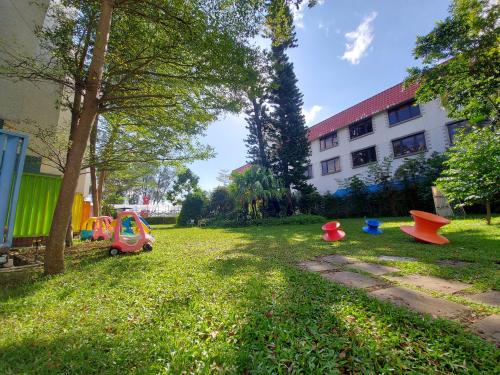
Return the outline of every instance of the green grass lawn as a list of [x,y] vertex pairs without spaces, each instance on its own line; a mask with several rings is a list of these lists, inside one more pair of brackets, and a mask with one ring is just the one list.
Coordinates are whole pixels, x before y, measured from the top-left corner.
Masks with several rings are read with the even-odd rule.
[[[419,260],[415,263],[394,263],[405,273],[428,274],[472,283],[474,291],[499,288],[499,217],[489,228],[479,220],[456,220],[442,231],[453,243],[440,247],[416,243],[397,229],[402,220],[384,220],[384,236],[375,237],[361,233],[362,219],[341,220],[348,237],[341,243],[328,243],[321,241],[319,225],[304,225],[226,229],[157,227],[154,233],[158,241],[153,252],[112,258],[102,251],[86,256],[69,256],[66,274],[50,278],[35,274],[20,280],[18,276],[0,275],[0,374],[23,373],[109,373],[113,374],[140,373],[327,373],[500,373],[500,351],[454,322],[429,318],[371,299],[364,292],[345,288],[324,280],[321,276],[298,269],[295,265],[297,261],[328,253],[342,253],[373,261],[379,254],[411,256]],[[441,259],[457,259],[474,262],[469,266],[460,268],[440,266],[434,262]],[[473,304],[478,313],[495,312],[492,308]]]

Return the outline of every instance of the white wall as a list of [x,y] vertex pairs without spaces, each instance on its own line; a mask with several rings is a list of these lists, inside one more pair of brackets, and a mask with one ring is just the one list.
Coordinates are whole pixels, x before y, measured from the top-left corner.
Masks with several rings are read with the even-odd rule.
[[[38,133],[38,129],[57,129],[63,138],[65,132],[69,131],[70,113],[67,109],[56,106],[62,92],[60,85],[50,82],[40,82],[16,81],[0,78],[0,119],[5,120],[5,128],[25,133],[30,134],[30,147],[40,150],[47,147],[44,143],[39,141],[33,135]],[[19,55],[44,58],[34,31],[36,26],[42,26],[47,21],[46,14],[50,0],[40,0],[35,3],[31,0],[0,0],[0,64],[4,64],[3,60],[7,54],[5,50]],[[60,175],[57,169],[51,166],[49,160],[42,160],[41,173]],[[80,176],[77,191],[88,195],[88,174]],[[39,156],[32,152],[27,151],[29,155]]]
[[[340,187],[338,183],[356,174],[365,175],[369,167],[365,166],[354,168],[352,166],[351,152],[376,145],[377,160],[381,162],[385,156],[393,156],[392,140],[419,132],[425,131],[425,135],[427,150],[425,155],[429,156],[433,151],[443,152],[449,144],[449,139],[446,124],[453,120],[448,118],[445,111],[440,104],[439,99],[431,102],[420,105],[421,116],[393,126],[389,126],[387,111],[380,112],[372,117],[373,133],[361,137],[350,141],[348,126],[337,131],[338,141],[338,146],[320,152],[319,138],[311,142],[311,162],[313,169],[313,178],[308,181],[315,186],[320,193],[334,192]],[[340,157],[340,166],[342,171],[322,176],[321,162],[338,156]],[[404,157],[394,159],[393,166],[393,172],[403,163]]]

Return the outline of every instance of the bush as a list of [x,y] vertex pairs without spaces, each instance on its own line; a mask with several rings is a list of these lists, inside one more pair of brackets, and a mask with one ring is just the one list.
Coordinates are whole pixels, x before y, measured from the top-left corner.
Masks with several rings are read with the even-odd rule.
[[156,216],[152,217],[149,217],[145,218],[147,222],[151,225],[162,224],[176,224],[177,222],[177,216],[167,216],[169,217],[163,216]]
[[216,217],[208,220],[206,225],[212,227],[233,227],[256,226],[292,225],[315,224],[325,223],[326,219],[322,216],[317,215],[299,214],[300,215],[287,216],[287,217],[255,219],[251,218],[232,218]]
[[200,217],[201,219],[207,204],[207,199],[203,192],[199,191],[187,195],[182,205],[182,208],[178,218],[178,225],[183,226],[189,225],[192,221],[197,224]]

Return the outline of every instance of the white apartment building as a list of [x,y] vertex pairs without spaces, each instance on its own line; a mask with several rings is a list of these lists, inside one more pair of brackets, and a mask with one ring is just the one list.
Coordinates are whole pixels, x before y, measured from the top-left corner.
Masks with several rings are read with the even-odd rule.
[[464,123],[450,119],[438,99],[424,104],[416,104],[414,99],[416,86],[406,88],[400,83],[326,119],[310,128],[308,136],[311,143],[311,154],[308,174],[311,184],[315,186],[320,193],[335,192],[340,188],[339,184],[344,180],[357,174],[365,175],[371,163],[381,161],[386,157],[393,157],[393,172],[401,165],[405,158],[410,158],[423,153],[428,156],[434,152],[443,152],[450,145],[455,129]]
[[[6,79],[0,76],[0,129],[9,130],[28,134],[30,136],[29,147],[40,150],[47,147],[47,140],[42,141],[35,136],[40,133],[40,129],[47,129],[59,133],[63,139],[65,132],[69,131],[70,117],[69,111],[57,106],[57,101],[61,98],[63,91],[61,86],[52,82],[43,82],[15,81]],[[35,2],[31,0],[0,0],[0,55],[10,53],[37,58],[45,58],[35,34],[35,28],[43,26],[48,22],[47,15],[47,10],[51,0],[42,0]],[[28,151],[25,166],[25,172],[55,175],[61,174],[52,164],[32,151]],[[78,184],[77,191],[85,196],[89,193],[90,180],[87,174],[81,174]]]
[[[342,181],[355,175],[366,175],[370,164],[381,161],[386,157],[393,157],[393,172],[403,163],[405,158],[411,158],[423,154],[427,157],[435,152],[442,153],[450,146],[455,130],[463,125],[465,121],[456,121],[448,117],[439,100],[421,104],[415,104],[416,85],[405,88],[403,83],[399,83],[310,127],[308,134],[311,147],[310,164],[307,173],[310,183],[321,193],[334,193],[341,188]],[[240,174],[249,168],[252,164],[247,164],[232,171]]]

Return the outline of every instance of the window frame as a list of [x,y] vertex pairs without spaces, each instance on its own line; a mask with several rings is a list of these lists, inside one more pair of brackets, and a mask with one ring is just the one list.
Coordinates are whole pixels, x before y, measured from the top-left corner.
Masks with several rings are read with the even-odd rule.
[[[374,163],[376,163],[378,160],[376,145],[374,145],[372,146],[367,147],[354,151],[352,151],[351,153],[352,169],[361,167]],[[356,165],[354,163],[354,154],[360,152],[368,150],[373,148],[374,150],[375,159],[374,161],[370,161],[362,164]]]
[[[373,120],[372,116],[371,116],[364,119],[360,120],[348,125],[349,134],[349,138],[351,141],[360,138],[374,133],[373,124]],[[352,129],[355,125],[356,126],[364,125],[369,122],[371,127],[371,131],[353,137],[352,134]]]
[[453,121],[445,124],[448,136],[449,144],[452,145],[454,144],[453,139],[454,133],[452,137],[452,134],[450,133],[450,129],[453,125],[454,127],[454,129],[461,128],[466,128],[467,124],[467,120],[456,120],[458,121]]
[[[425,135],[425,131],[422,131],[414,133],[408,135],[391,140],[392,150],[393,154],[393,158],[402,158],[426,152],[428,151],[427,144],[426,136]],[[394,147],[394,142],[402,141],[403,140],[408,138],[420,136],[421,134],[423,137],[423,141],[424,149],[404,154],[396,155]]]
[[313,177],[313,166],[312,164],[308,164],[307,166],[306,173],[306,178],[308,179],[312,179]]
[[[413,100],[407,101],[405,102],[392,107],[387,110],[387,114],[388,122],[389,126],[395,126],[422,116],[422,114],[419,103],[418,102],[417,104],[415,99],[411,99]],[[414,106],[418,108],[418,114],[411,116],[411,109],[410,112],[410,117],[409,117],[405,119],[399,119],[399,115],[397,121],[392,123],[391,120],[391,112],[396,112],[397,115],[398,111],[402,109],[402,108],[407,107],[412,108],[410,107]]]
[[[320,137],[319,140],[320,152],[330,149],[334,147],[338,146],[339,142],[338,137],[338,132],[336,131],[334,131],[326,135]],[[332,145],[328,147],[324,147],[322,145],[322,141],[323,141],[330,138],[336,138],[334,139],[336,140],[331,142]],[[326,142],[325,141],[325,146],[326,146]]]
[[[337,156],[332,158],[331,158],[324,160],[323,160],[320,162],[321,166],[321,175],[323,176],[341,172],[340,157],[341,156]],[[338,170],[328,171],[328,162],[329,162],[334,160],[334,168],[337,163],[335,161],[338,161]],[[325,164],[327,169],[327,171],[325,174],[323,166],[325,162]]]

